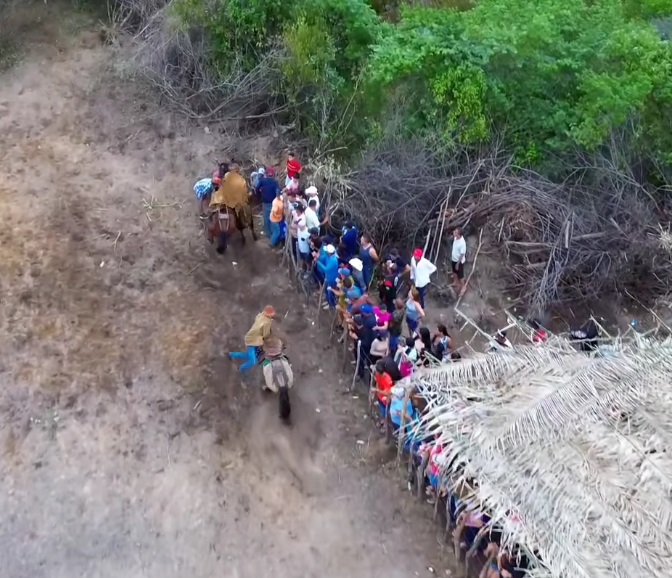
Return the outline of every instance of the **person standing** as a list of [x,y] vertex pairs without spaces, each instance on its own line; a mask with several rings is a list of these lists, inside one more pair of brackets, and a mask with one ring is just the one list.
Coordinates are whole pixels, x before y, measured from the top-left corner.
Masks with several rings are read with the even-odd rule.
[[451,259],[452,265],[453,287],[457,288],[459,296],[463,295],[465,288],[463,283],[464,273],[464,265],[466,261],[466,242],[462,234],[462,230],[458,227],[453,230],[453,241]]
[[431,275],[438,270],[434,264],[424,257],[423,250],[419,248],[415,248],[411,262],[411,269],[410,274],[411,280],[417,290],[419,296],[418,301],[424,310],[426,292],[429,287]]
[[350,259],[356,257],[359,251],[358,238],[358,231],[353,222],[347,222],[342,229],[341,234],[341,243],[346,247],[347,253],[346,258]]
[[332,308],[336,306],[336,299],[334,293],[328,290],[330,287],[336,290],[337,284],[339,264],[334,245],[329,244],[324,249],[324,254],[318,260],[317,267],[324,279],[327,302],[324,307],[326,309]]
[[361,237],[360,242],[359,259],[362,261],[363,267],[362,273],[365,286],[367,290],[372,279],[374,270],[379,260],[378,255],[374,247],[368,234],[364,233]]
[[275,169],[272,167],[267,167],[264,175],[260,177],[255,191],[260,195],[262,206],[263,221],[265,234],[269,240],[272,236],[272,226],[270,217],[274,200],[276,199],[281,190],[275,178]]
[[425,315],[424,310],[420,302],[420,298],[418,288],[411,288],[406,301],[406,320],[411,337],[415,334],[419,326],[421,319],[423,319]]
[[406,307],[404,301],[400,299],[396,299],[394,302],[394,307],[391,318],[388,324],[388,327],[390,335],[390,351],[394,353],[397,349],[397,345],[403,332],[403,325],[406,313]]
[[310,269],[312,262],[312,255],[310,249],[310,234],[308,229],[305,226],[297,231],[297,242],[298,256],[300,263],[301,270],[306,270]]
[[279,188],[276,197],[272,203],[270,216],[271,234],[269,241],[271,247],[275,247],[284,239],[283,230],[285,226],[284,217],[284,199],[280,189]]
[[319,229],[321,224],[317,214],[317,199],[311,198],[308,202],[308,206],[305,210],[306,222],[308,229]]
[[289,152],[286,167],[286,177],[285,186],[289,187],[293,179],[298,183],[300,179],[300,175],[302,168],[302,166],[295,154],[293,152]]
[[354,279],[356,283],[363,293],[368,293],[368,288],[365,282],[363,274],[363,263],[359,258],[355,257],[355,258],[350,259],[348,263],[352,270],[352,274]]
[[306,187],[305,194],[309,206],[311,206],[310,203],[311,200],[316,200],[315,211],[318,212],[320,207],[320,202],[319,200],[317,187],[313,186]]
[[292,214],[291,232],[292,238],[292,250],[293,254],[297,260],[297,266],[300,266],[301,260],[298,248],[299,235],[303,233],[307,234],[307,230],[306,220],[304,212],[304,206],[301,204],[296,204],[295,208]]
[[239,359],[244,359],[247,361],[239,368],[242,373],[252,368],[257,362],[257,352],[263,345],[265,340],[271,336],[272,327],[272,323],[276,315],[275,309],[271,305],[267,305],[256,317],[252,326],[245,336],[244,341],[246,348],[246,352],[230,352],[228,357],[232,360]]

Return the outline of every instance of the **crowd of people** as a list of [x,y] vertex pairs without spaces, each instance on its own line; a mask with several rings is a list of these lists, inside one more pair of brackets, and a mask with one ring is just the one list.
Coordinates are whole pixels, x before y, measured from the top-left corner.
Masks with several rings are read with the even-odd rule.
[[[379,253],[367,231],[360,231],[355,222],[344,222],[339,231],[333,226],[314,186],[300,187],[302,167],[296,155],[289,153],[284,187],[279,184],[274,167],[259,168],[252,176],[252,185],[261,202],[265,234],[271,247],[285,246],[286,236],[298,266],[306,276],[312,276],[323,295],[324,308],[334,311],[336,325],[343,329],[342,338],[348,340],[356,375],[370,385],[370,394],[378,409],[379,425],[383,429],[389,423],[396,436],[402,436],[416,469],[422,464],[421,477],[435,500],[444,499],[447,515],[454,527],[454,539],[469,557],[479,552],[485,562],[479,578],[518,578],[525,566],[522,554],[500,551],[501,532],[489,526],[488,514],[465,509],[459,492],[442,482],[440,473],[450,449],[430,439],[415,440],[412,433],[425,405],[421,390],[409,390],[407,378],[419,368],[435,364],[460,362],[461,356],[445,325],[439,324],[431,330],[427,323],[427,292],[437,268],[426,256],[422,248],[415,248],[407,261],[396,247]],[[258,352],[270,335],[275,312],[272,306],[267,306],[256,318],[245,338],[246,351],[230,353],[231,359],[243,359],[242,372],[256,365]],[[451,259],[453,284],[458,295],[464,294],[464,267],[466,260],[466,242],[460,229],[453,230]],[[490,347],[493,352],[513,347],[503,330],[493,336]],[[533,328],[532,342],[544,342],[548,335],[538,323]]]
[[[398,249],[391,248],[381,255],[367,231],[360,231],[355,222],[344,222],[338,231],[330,222],[328,213],[320,201],[316,186],[301,187],[302,166],[296,155],[290,152],[286,163],[284,187],[278,182],[274,167],[263,167],[252,173],[252,186],[261,201],[265,233],[271,247],[279,247],[289,234],[289,242],[298,267],[307,275],[312,276],[323,295],[323,307],[334,311],[337,316],[338,324],[352,341],[353,363],[357,364],[357,374],[365,379],[368,371],[379,361],[392,359],[403,376],[408,376],[414,367],[426,365],[431,361],[452,361],[459,358],[446,327],[439,324],[433,333],[425,325],[426,294],[436,267],[424,254],[423,249],[416,248],[407,262]],[[459,228],[453,232],[453,282],[458,292],[463,291],[464,264],[466,260],[466,243]]]

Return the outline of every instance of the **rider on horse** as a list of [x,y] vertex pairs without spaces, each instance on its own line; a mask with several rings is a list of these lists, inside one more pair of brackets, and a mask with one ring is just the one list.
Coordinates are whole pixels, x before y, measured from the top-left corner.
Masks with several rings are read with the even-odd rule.
[[255,241],[257,240],[249,199],[250,195],[247,183],[239,171],[239,166],[232,164],[221,163],[211,179],[203,179],[195,184],[194,191],[201,204],[201,218],[205,226],[207,236],[209,241],[218,240],[217,252],[221,254],[226,250],[228,235],[236,230],[240,232],[244,244],[245,240],[243,229],[249,228]]

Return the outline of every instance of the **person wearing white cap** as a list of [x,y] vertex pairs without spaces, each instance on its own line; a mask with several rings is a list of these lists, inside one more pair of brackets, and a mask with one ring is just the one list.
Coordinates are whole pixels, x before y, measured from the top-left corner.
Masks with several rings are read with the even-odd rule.
[[318,195],[318,189],[314,186],[310,186],[305,189],[305,194],[307,198],[309,204],[312,199],[315,199],[316,203],[315,212],[319,211],[320,203]]
[[328,305],[326,307],[335,307],[336,303],[335,294],[331,291],[327,291],[328,287],[335,289],[337,288],[338,270],[338,259],[336,255],[336,249],[332,244],[328,244],[318,259],[317,266],[320,273],[324,276],[325,282],[325,288]]
[[333,291],[329,291],[328,288],[336,289],[338,278],[338,258],[336,255],[336,247],[330,244],[324,248],[324,251],[317,260],[317,269],[324,277],[324,289],[327,295],[327,302],[325,308],[336,307],[336,297]]
[[349,260],[349,264],[352,269],[353,273],[353,277],[356,283],[364,293],[367,289],[363,273],[363,264],[362,260],[356,257]]

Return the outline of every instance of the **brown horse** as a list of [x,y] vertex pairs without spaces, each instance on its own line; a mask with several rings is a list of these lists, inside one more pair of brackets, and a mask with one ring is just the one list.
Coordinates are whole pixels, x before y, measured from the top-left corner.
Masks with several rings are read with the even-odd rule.
[[238,231],[240,232],[243,245],[247,242],[243,231],[248,227],[252,234],[253,240],[257,242],[257,236],[255,231],[252,213],[249,206],[243,207],[237,212],[223,205],[211,210],[207,216],[203,217],[203,221],[208,241],[212,243],[217,240],[216,250],[220,255],[225,253],[228,243],[228,237]]

